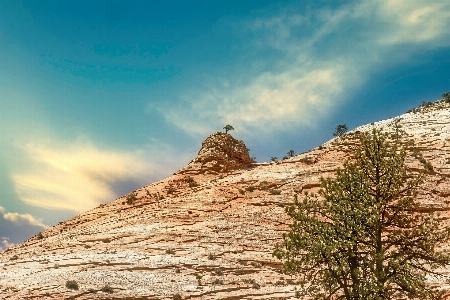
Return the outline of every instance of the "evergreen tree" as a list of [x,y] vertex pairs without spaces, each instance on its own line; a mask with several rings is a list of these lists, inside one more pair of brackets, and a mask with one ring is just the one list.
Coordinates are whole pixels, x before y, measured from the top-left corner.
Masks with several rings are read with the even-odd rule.
[[346,124],[339,124],[336,128],[334,133],[333,134],[334,137],[342,137],[348,130],[348,128]]
[[291,157],[295,156],[295,151],[291,149],[292,150],[289,150],[287,154],[289,156],[287,157]]
[[228,124],[222,129],[225,129],[225,133],[227,133],[229,131],[234,130],[233,126],[232,126]]
[[283,235],[283,241],[276,246],[274,256],[284,261],[283,272],[287,274],[298,274],[300,278],[298,295],[312,295],[316,299],[346,299],[351,300],[408,298],[409,299],[439,299],[439,292],[428,285],[425,276],[432,273],[438,276],[434,269],[449,264],[449,255],[438,248],[439,244],[450,239],[450,230],[439,226],[438,216],[431,212],[427,213],[420,211],[416,200],[417,188],[424,178],[419,174],[411,174],[405,164],[406,150],[398,141],[390,142],[387,134],[374,130],[370,133],[363,134],[360,146],[355,153],[355,159],[344,163],[343,169],[337,170],[335,179],[321,179],[321,188],[318,194],[306,194],[301,201],[296,196],[294,204],[286,209],[287,214],[293,221],[290,231]]

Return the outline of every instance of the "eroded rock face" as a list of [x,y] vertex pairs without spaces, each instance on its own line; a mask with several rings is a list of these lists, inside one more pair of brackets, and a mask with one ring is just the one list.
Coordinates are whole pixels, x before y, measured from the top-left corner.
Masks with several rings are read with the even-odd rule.
[[[289,228],[290,221],[283,209],[293,202],[294,196],[304,191],[317,192],[320,186],[320,178],[333,176],[357,145],[357,132],[365,132],[377,127],[391,133],[401,128],[404,141],[414,140],[414,147],[433,168],[428,170],[426,179],[419,191],[418,199],[423,207],[431,207],[440,212],[444,225],[450,225],[450,108],[444,108],[405,114],[399,117],[359,127],[340,138],[334,139],[306,153],[279,162],[253,164],[252,168],[243,168],[249,162],[245,146],[223,133],[216,133],[205,140],[198,156],[184,169],[173,176],[143,187],[133,192],[135,200],[130,202],[126,195],[105,205],[100,206],[50,228],[43,233],[0,253],[0,299],[68,299],[72,297],[78,300],[103,299],[175,299],[178,294],[183,299],[294,299],[297,278],[280,274],[281,263],[271,255],[275,245]],[[409,155],[406,162],[412,173],[424,169],[423,163],[415,156]],[[450,292],[450,284],[439,278],[430,277],[430,281]],[[66,288],[66,281],[75,281],[79,286],[78,290]],[[213,172],[233,167],[237,169],[218,174]],[[450,267],[439,271],[450,276]]]
[[221,173],[246,167],[251,164],[249,153],[247,148],[243,141],[238,141],[229,134],[220,132],[216,132],[208,137],[202,142],[202,146],[196,158],[180,171],[180,173]]

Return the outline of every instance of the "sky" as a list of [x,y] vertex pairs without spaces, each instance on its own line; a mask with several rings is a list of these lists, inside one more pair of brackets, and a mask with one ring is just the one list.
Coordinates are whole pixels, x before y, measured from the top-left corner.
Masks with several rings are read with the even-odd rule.
[[174,173],[195,157],[206,137],[230,123],[236,130],[229,132],[236,138],[244,141],[258,162],[269,161],[272,156],[283,157],[291,149],[298,153],[307,151],[329,140],[337,124],[347,124],[349,129],[402,114],[424,101],[437,101],[450,87],[450,4],[447,0],[369,0],[335,1],[300,0],[294,1],[239,0],[67,1],[26,1],[0,0],[0,248],[19,243],[49,227]]

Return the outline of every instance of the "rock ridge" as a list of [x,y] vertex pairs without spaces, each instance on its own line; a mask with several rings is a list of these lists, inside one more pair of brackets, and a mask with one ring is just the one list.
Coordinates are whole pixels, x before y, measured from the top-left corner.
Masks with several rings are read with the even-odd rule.
[[215,174],[248,167],[251,163],[249,151],[244,142],[236,139],[227,133],[217,132],[212,134],[202,142],[202,146],[195,159],[191,161],[188,165],[179,171],[180,174],[186,173],[197,174]]
[[[281,263],[272,256],[274,246],[289,229],[289,223],[284,208],[292,203],[295,195],[305,192],[317,192],[320,186],[320,178],[334,176],[335,172],[349,156],[357,144],[359,132],[366,132],[375,128],[392,133],[402,130],[402,140],[411,144],[406,163],[413,173],[426,170],[427,176],[419,191],[418,198],[421,208],[439,211],[443,224],[450,226],[450,108],[443,107],[439,109],[429,106],[426,110],[407,113],[397,117],[358,127],[341,138],[336,138],[310,151],[282,161],[251,165],[245,144],[224,133],[216,133],[205,139],[197,157],[183,169],[171,177],[145,186],[112,202],[97,207],[69,220],[58,224],[20,244],[0,253],[0,299],[75,299],[79,300],[102,299],[229,299],[295,299],[296,278],[279,273]],[[429,280],[447,292],[445,299],[450,299],[450,282],[430,276]],[[80,288],[76,290],[66,287],[67,281],[75,281]],[[438,271],[450,277],[450,267]],[[450,251],[450,242],[443,246]]]

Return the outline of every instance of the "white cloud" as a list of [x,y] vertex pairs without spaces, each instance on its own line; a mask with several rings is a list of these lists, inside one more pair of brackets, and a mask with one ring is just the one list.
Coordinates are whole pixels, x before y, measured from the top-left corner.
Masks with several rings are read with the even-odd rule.
[[0,214],[4,220],[14,223],[16,225],[27,225],[39,227],[43,229],[47,229],[48,227],[47,225],[43,224],[41,219],[37,219],[30,214],[23,214],[6,212],[5,208],[1,206],[0,207]]
[[83,141],[58,147],[53,144],[43,143],[29,143],[23,149],[29,161],[26,167],[16,172],[11,177],[15,185],[15,189],[20,198],[28,204],[51,209],[63,209],[81,212],[96,206],[102,202],[109,201],[116,197],[113,188],[115,183],[122,181],[142,179],[143,176],[155,173],[159,174],[160,170],[157,165],[152,165],[144,160],[142,153],[138,152],[131,153],[114,151],[101,150],[87,141]]
[[[450,25],[450,2],[438,0],[425,1],[419,0],[384,0],[376,2],[376,13],[381,22],[385,22],[389,25],[385,33],[386,35],[380,38],[379,42],[382,44],[388,44],[392,45],[405,43],[414,44],[431,43],[431,46],[448,45],[448,29]],[[362,7],[368,6],[366,1]]]
[[9,238],[7,237],[3,237],[1,238],[2,240],[1,242],[3,246],[0,246],[0,250],[2,247],[3,249],[7,249],[13,246],[14,246],[14,244],[9,242]]
[[[221,124],[229,124],[248,132],[256,128],[272,131],[288,126],[313,126],[332,112],[334,107],[347,100],[355,90],[363,85],[373,72],[407,62],[417,51],[430,50],[450,45],[450,3],[446,0],[421,1],[417,0],[364,0],[344,5],[334,10],[324,9],[306,15],[298,9],[283,9],[268,17],[258,17],[236,27],[254,37],[252,44],[245,46],[256,53],[225,78],[217,78],[211,82],[203,82],[201,87],[184,93],[182,105],[174,107],[158,107],[159,112],[169,121],[191,134],[204,135]],[[276,50],[275,56],[258,56],[259,51],[267,51],[271,49]],[[275,59],[271,64],[260,62]]]

